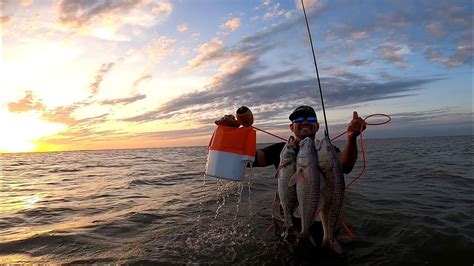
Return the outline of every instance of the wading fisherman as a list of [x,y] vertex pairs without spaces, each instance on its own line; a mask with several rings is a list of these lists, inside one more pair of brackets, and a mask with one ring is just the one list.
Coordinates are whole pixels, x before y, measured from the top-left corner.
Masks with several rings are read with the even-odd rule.
[[[292,131],[297,142],[308,137],[315,139],[315,136],[319,129],[319,123],[315,112],[312,107],[303,105],[298,107],[290,114],[289,119],[291,121],[290,130]],[[336,148],[343,171],[346,174],[351,172],[356,161],[358,152],[356,139],[360,134],[360,129],[364,130],[366,127],[364,120],[358,116],[357,112],[354,111],[352,119],[347,128],[347,140],[343,152]],[[284,142],[279,142],[268,146],[261,149],[257,149],[255,161],[253,165],[255,167],[263,167],[273,165],[277,168],[280,162],[280,154],[285,144]],[[242,124],[232,115],[226,115],[215,122],[215,124],[233,127],[238,127]],[[322,226],[320,222],[314,222],[310,230],[315,240],[322,238]]]

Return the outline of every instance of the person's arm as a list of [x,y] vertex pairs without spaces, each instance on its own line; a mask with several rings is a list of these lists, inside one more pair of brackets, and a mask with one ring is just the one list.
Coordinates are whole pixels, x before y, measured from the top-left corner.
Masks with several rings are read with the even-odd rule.
[[341,159],[341,165],[343,172],[347,174],[351,172],[357,160],[358,153],[357,144],[357,136],[359,136],[362,128],[362,132],[366,128],[366,124],[364,120],[358,116],[357,112],[354,111],[353,118],[348,127],[347,131],[347,140]]
[[237,128],[241,126],[240,122],[236,119],[234,115],[230,114],[229,115],[225,115],[221,118],[220,119],[215,121],[216,126],[217,125],[220,125]]
[[342,168],[344,173],[347,174],[351,172],[355,163],[357,160],[358,152],[356,140],[357,138],[355,137],[353,138],[348,138],[344,150],[342,154],[341,163]]
[[277,143],[267,146],[262,149],[257,149],[256,153],[256,157],[254,163],[253,162],[253,167],[265,167],[271,165],[275,165],[273,166],[278,167],[280,160],[280,154],[285,144],[284,142],[280,142],[282,143]]

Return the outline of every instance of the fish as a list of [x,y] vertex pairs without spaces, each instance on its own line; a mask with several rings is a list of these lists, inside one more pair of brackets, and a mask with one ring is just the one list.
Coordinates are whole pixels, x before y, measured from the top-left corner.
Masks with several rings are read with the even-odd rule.
[[319,214],[323,227],[323,239],[321,245],[321,247],[330,249],[339,254],[342,254],[342,248],[340,244],[335,238],[334,231],[338,221],[340,212],[342,208],[345,188],[345,184],[343,170],[335,148],[327,135],[317,146],[317,148],[319,159],[319,167],[322,173],[325,185],[322,194],[325,203]]
[[314,140],[308,137],[299,142],[299,151],[297,155],[297,170],[290,180],[289,186],[296,184],[297,197],[299,206],[298,207],[299,215],[301,218],[301,230],[297,238],[308,238],[315,247],[316,245],[309,232],[309,229],[317,215],[321,183],[320,184],[321,174],[318,168],[318,155],[315,146]]
[[277,178],[278,186],[278,194],[281,206],[283,210],[283,233],[282,235],[284,239],[288,235],[288,231],[293,228],[292,217],[292,213],[295,206],[294,201],[296,194],[296,186],[289,186],[290,179],[296,171],[297,145],[295,142],[295,138],[291,136],[283,148],[280,154],[280,163],[277,169],[275,176]]

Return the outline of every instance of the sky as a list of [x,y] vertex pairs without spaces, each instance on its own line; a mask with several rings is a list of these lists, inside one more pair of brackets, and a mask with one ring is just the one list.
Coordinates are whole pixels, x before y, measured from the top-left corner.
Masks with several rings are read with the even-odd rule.
[[[179,0],[175,1],[133,0],[96,1],[80,0],[2,0],[0,115],[0,152],[20,152],[187,146],[207,145],[215,127],[214,121],[226,114],[234,114],[239,106],[248,106],[254,114],[254,125],[285,138],[290,136],[288,116],[295,107],[305,104],[316,108],[320,124],[324,124],[320,97],[307,29],[299,0],[265,1],[231,0]],[[392,122],[381,126],[370,126],[365,132],[365,138],[386,138],[449,135],[472,135],[473,121],[472,65],[473,59],[473,1],[398,1],[374,0],[354,1],[304,0],[317,61],[330,135],[342,134],[356,110],[362,118],[372,114],[386,114],[391,116]],[[276,138],[258,132],[256,142],[277,142]],[[368,122],[382,122],[385,118],[370,118]]]

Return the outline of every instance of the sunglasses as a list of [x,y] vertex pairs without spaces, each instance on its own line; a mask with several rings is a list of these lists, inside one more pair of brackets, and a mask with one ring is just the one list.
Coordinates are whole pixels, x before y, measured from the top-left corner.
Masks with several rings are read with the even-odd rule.
[[317,122],[317,118],[315,117],[299,117],[295,119],[294,118],[293,122],[298,123],[303,123],[305,119],[307,122],[311,122],[313,123]]

